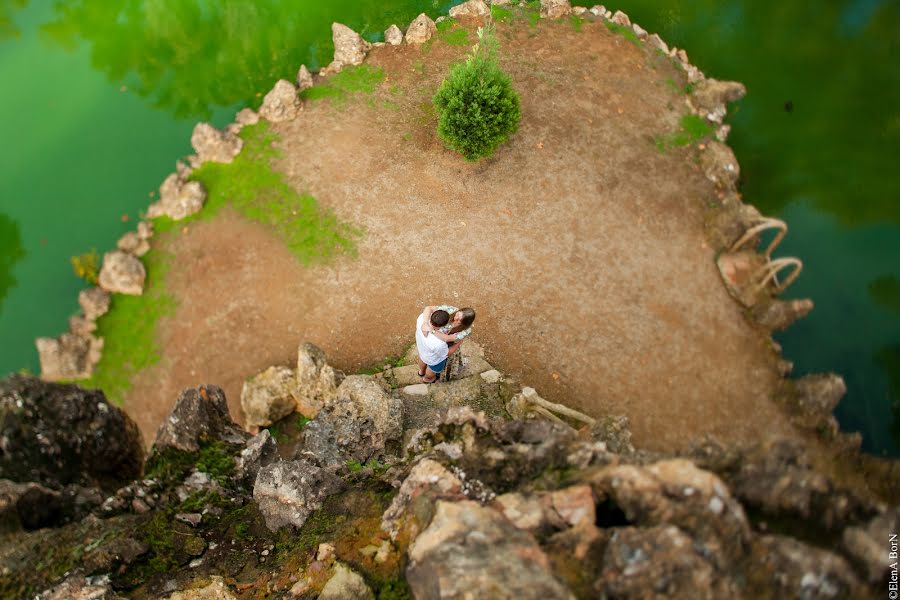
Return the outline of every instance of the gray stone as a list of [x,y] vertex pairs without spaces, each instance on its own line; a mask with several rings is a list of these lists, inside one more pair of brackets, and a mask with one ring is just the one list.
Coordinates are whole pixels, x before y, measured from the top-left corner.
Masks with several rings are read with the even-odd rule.
[[110,305],[110,296],[108,292],[98,287],[92,287],[79,292],[78,302],[86,319],[91,320],[95,320],[107,312]]
[[335,51],[334,52],[334,61],[342,63],[344,65],[360,65],[364,60],[367,52],[371,49],[371,45],[366,41],[357,33],[345,25],[338,23],[332,23],[332,34]]
[[149,251],[150,246],[147,240],[142,238],[135,232],[128,232],[121,237],[117,243],[117,248],[122,251],[138,257],[141,257]]
[[569,0],[540,0],[541,8],[540,13],[542,17],[554,19],[568,15],[573,11]]
[[662,39],[658,34],[654,33],[654,34],[649,35],[647,42],[652,47],[659,50],[667,55],[669,52],[669,47]]
[[167,216],[175,220],[180,220],[201,210],[207,197],[207,193],[204,187],[198,181],[187,181],[176,172],[167,177],[160,188],[160,200],[148,206],[148,218],[155,218],[161,216]]
[[400,45],[403,41],[403,32],[393,23],[384,33],[385,40],[388,44],[393,45]]
[[772,535],[755,537],[751,542],[749,562],[754,566],[754,582],[767,591],[770,598],[832,598],[836,599],[865,597],[859,581],[846,561],[837,555],[787,537]]
[[318,347],[310,343],[301,343],[298,348],[297,355],[296,382],[296,410],[307,417],[314,418],[325,404],[333,400],[336,396],[338,387],[343,379],[343,373],[334,369],[328,365],[325,353]]
[[530,599],[565,599],[574,598],[570,591],[552,575],[549,560],[532,536],[518,529],[497,512],[471,501],[456,502],[438,501],[434,517],[427,529],[417,536],[409,549],[410,562],[406,573],[408,582],[415,598],[422,599],[455,598]]
[[239,153],[243,145],[243,140],[235,135],[225,131],[221,131],[207,123],[201,122],[196,125],[191,135],[191,145],[195,150],[200,161],[205,162],[209,161],[223,163],[230,163]]
[[313,87],[314,83],[312,76],[304,63],[299,70],[296,79],[298,92],[302,92],[306,89]]
[[183,390],[170,414],[158,430],[152,450],[155,454],[169,448],[190,452],[199,450],[201,441],[206,440],[210,441],[221,440],[234,444],[243,443],[247,436],[232,420],[229,413],[224,392],[219,387],[211,385],[202,385],[197,388],[188,388]]
[[247,484],[252,485],[260,468],[268,465],[279,459],[277,443],[266,428],[248,441],[246,446],[236,458],[235,465],[236,477]]
[[422,458],[411,470],[400,486],[399,491],[382,517],[381,528],[395,540],[403,528],[414,535],[420,531],[421,523],[416,523],[409,508],[421,503],[420,496],[432,503],[439,498],[460,499],[464,497],[462,490],[463,484],[459,478],[444,467],[441,463],[429,458]]
[[96,365],[100,361],[103,345],[103,339],[90,336],[83,336],[72,333],[65,333],[56,338],[37,338],[36,343],[41,371],[41,378],[47,381],[80,380],[91,376]]
[[221,576],[215,575],[210,577],[211,582],[204,586],[199,588],[190,589],[176,592],[165,598],[165,600],[237,600],[237,596],[233,593]]
[[271,122],[275,123],[293,120],[298,115],[301,108],[301,104],[295,86],[288,81],[282,79],[275,84],[271,91],[266,94],[259,112],[259,116]]
[[449,9],[449,16],[454,19],[469,18],[482,18],[490,16],[490,7],[482,0],[469,0]]
[[142,221],[138,223],[137,230],[138,235],[143,239],[147,240],[151,239],[154,233],[152,223],[148,221]]
[[632,23],[632,29],[639,39],[645,39],[648,37],[648,33],[646,30],[636,23]]
[[99,277],[99,284],[105,291],[133,295],[141,295],[146,277],[146,270],[139,259],[129,254],[119,251],[105,253]]
[[80,574],[71,574],[60,583],[55,586],[40,593],[35,597],[39,600],[119,600],[125,597],[116,594],[109,583],[109,576],[87,577]]
[[487,383],[498,383],[503,375],[498,371],[494,369],[480,373],[481,379]]
[[344,484],[339,478],[327,471],[319,468],[304,460],[275,462],[260,468],[254,485],[253,496],[268,528],[273,532],[288,525],[300,528],[311,513],[321,508],[322,502],[329,496],[341,490]]
[[371,589],[367,586],[363,577],[342,563],[336,563],[333,568],[333,574],[323,588],[317,599],[322,600],[374,600],[374,595]]
[[245,427],[268,426],[295,411],[297,404],[297,386],[294,372],[290,368],[273,366],[244,382],[241,395],[241,404],[245,417]]
[[412,21],[407,30],[405,36],[406,43],[415,45],[422,44],[429,40],[437,31],[435,23],[424,12]]
[[717,141],[710,141],[701,155],[701,168],[708,179],[721,188],[734,189],[740,174],[740,168],[737,160],[732,150],[728,146]]

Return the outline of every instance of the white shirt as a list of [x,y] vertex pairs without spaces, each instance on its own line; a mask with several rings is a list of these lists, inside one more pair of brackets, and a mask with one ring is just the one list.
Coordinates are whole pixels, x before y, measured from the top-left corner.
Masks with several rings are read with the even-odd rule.
[[422,331],[422,326],[424,322],[424,313],[419,315],[416,325],[416,343],[419,356],[426,365],[436,365],[446,359],[449,353],[448,346],[445,342],[432,333],[426,337]]

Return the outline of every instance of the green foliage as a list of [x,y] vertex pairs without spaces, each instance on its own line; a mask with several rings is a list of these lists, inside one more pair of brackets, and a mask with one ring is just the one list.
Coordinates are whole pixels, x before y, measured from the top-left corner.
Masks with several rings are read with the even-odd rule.
[[301,414],[296,417],[296,426],[299,430],[303,428],[311,421],[311,419]]
[[76,276],[84,280],[91,285],[97,285],[100,267],[100,258],[96,248],[92,250],[70,258],[71,265]]
[[145,477],[158,479],[165,488],[178,483],[195,467],[199,471],[207,473],[221,483],[228,483],[234,471],[234,448],[222,441],[216,440],[211,442],[202,442],[198,452],[186,452],[172,448],[168,448],[162,452],[151,456],[145,465]]
[[629,41],[637,45],[640,45],[640,41],[633,29],[610,21],[604,21],[607,28],[614,33],[621,35]]
[[713,134],[716,129],[704,119],[696,115],[688,114],[682,117],[679,131],[665,136],[656,137],[655,142],[658,150],[663,153],[674,147],[683,147],[694,143]]
[[582,17],[573,13],[569,17],[568,21],[570,25],[576,32],[580,32],[585,21]]
[[102,389],[111,402],[120,405],[131,386],[132,379],[142,370],[158,362],[160,357],[160,350],[156,337],[156,325],[160,317],[172,315],[177,303],[165,288],[165,276],[169,266],[170,255],[158,249],[153,249],[142,258],[147,273],[144,292],[141,296],[114,294],[111,299],[110,310],[98,319],[96,335],[105,339],[102,355],[92,377],[78,382],[84,387]]
[[438,116],[438,134],[447,146],[463,155],[468,160],[473,161],[490,155],[517,130],[521,114],[519,97],[513,89],[510,78],[500,69],[496,55],[497,47],[493,26],[478,29],[479,40],[465,62],[453,66],[447,79],[443,81],[433,100]]
[[348,66],[340,72],[326,79],[324,83],[306,89],[299,94],[301,98],[311,101],[319,100],[327,98],[332,100],[333,104],[342,107],[352,94],[369,94],[375,91],[385,78],[385,72],[379,67],[373,67],[369,65]]
[[386,467],[376,459],[372,458],[365,463],[361,463],[356,460],[351,460],[346,463],[348,469],[352,472],[356,472],[368,468],[376,472],[384,470]]
[[508,20],[513,16],[513,12],[508,9],[498,5],[491,5],[491,18],[496,22],[504,22]]
[[412,600],[413,598],[411,591],[407,582],[404,578],[399,577],[385,583],[378,588],[377,593],[377,600]]

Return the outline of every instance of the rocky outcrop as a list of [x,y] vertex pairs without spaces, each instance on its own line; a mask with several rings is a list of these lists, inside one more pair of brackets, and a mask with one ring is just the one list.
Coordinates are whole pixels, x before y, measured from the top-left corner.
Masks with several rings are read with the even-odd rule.
[[424,12],[411,22],[405,34],[405,40],[407,44],[419,45],[428,41],[437,31],[435,23]]
[[253,497],[265,520],[266,526],[272,531],[276,531],[282,527],[290,525],[298,528],[302,526],[310,514],[321,507],[322,501],[329,496],[339,491],[343,486],[342,481],[331,473],[304,460],[275,462],[259,469],[253,489]]
[[240,444],[248,437],[232,420],[229,413],[224,392],[218,386],[204,385],[197,388],[188,388],[181,393],[171,413],[159,428],[153,446],[153,453],[160,453],[170,448],[185,452],[194,452],[200,449],[201,442],[223,440],[229,443]]
[[254,485],[259,469],[279,460],[277,444],[267,429],[263,429],[260,433],[248,440],[245,447],[236,458],[235,470],[237,478],[247,485]]
[[890,542],[892,536],[896,536],[900,525],[900,507],[895,506],[886,512],[876,516],[866,524],[845,529],[842,538],[842,546],[859,571],[863,573],[865,578],[871,584],[879,584],[882,589],[886,589],[891,568],[896,562],[897,558],[891,556],[890,551],[886,552],[886,543]]
[[385,43],[396,46],[403,42],[403,32],[393,23],[384,33]]
[[449,18],[460,19],[483,18],[490,16],[490,7],[482,0],[470,0],[449,9]]
[[271,91],[266,94],[259,112],[259,116],[273,123],[288,121],[293,120],[298,115],[301,108],[301,104],[295,87],[289,81],[281,79],[275,84]]
[[744,85],[738,82],[724,82],[709,78],[702,81],[695,87],[691,95],[691,101],[697,113],[710,121],[721,124],[727,112],[727,103],[736,102],[746,95],[746,89]]
[[102,267],[99,276],[99,285],[104,291],[131,295],[142,295],[146,275],[146,271],[141,261],[132,255],[121,251],[115,251],[104,254]]
[[78,301],[85,318],[91,320],[95,320],[107,312],[110,305],[110,296],[108,292],[98,287],[92,287],[79,292]]
[[314,86],[313,78],[305,64],[300,66],[296,79],[298,93]]
[[540,0],[540,15],[545,18],[556,19],[568,15],[573,11],[569,0]]
[[140,237],[137,232],[127,232],[117,241],[117,247],[120,251],[140,257],[147,253],[150,248],[149,242],[145,239]]
[[795,321],[807,315],[814,307],[813,301],[808,299],[792,300],[786,301],[773,299],[772,301],[758,304],[752,310],[753,317],[761,326],[773,331],[783,331]]
[[334,567],[334,573],[322,590],[318,598],[320,600],[374,600],[374,595],[372,591],[365,582],[362,576],[343,564],[337,563]]
[[315,417],[324,405],[336,397],[338,385],[343,381],[344,375],[327,364],[327,359],[325,353],[315,345],[308,343],[301,343],[298,348],[297,355],[296,382],[296,411],[310,418]]
[[296,394],[297,390],[295,374],[290,368],[273,366],[244,382],[241,395],[241,404],[244,414],[246,427],[250,428],[270,425],[295,411],[297,404]]
[[100,359],[104,341],[89,334],[95,328],[87,327],[81,329],[76,325],[74,332],[63,334],[57,338],[37,338],[36,343],[41,369],[41,378],[47,381],[61,381],[86,378],[91,376],[96,365]]
[[160,187],[160,200],[148,207],[148,218],[156,218],[162,216],[166,216],[174,220],[180,220],[201,210],[207,198],[207,193],[204,187],[198,181],[187,181],[183,175],[178,173],[174,173],[169,175]]
[[243,144],[243,140],[232,133],[219,130],[207,123],[200,122],[196,125],[191,136],[191,143],[201,163],[209,161],[223,163],[230,163],[239,154]]
[[335,50],[333,61],[344,66],[351,65],[358,65],[363,62],[367,53],[371,48],[371,44],[365,40],[357,33],[345,25],[338,23],[332,23],[332,36]]
[[713,140],[708,143],[705,150],[701,154],[701,169],[708,179],[721,188],[735,188],[740,175],[739,165],[731,148],[720,142]]

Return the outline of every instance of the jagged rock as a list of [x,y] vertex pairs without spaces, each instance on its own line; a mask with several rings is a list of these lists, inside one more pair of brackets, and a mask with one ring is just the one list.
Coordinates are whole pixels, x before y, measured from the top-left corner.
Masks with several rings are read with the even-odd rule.
[[260,468],[254,485],[253,496],[268,528],[274,532],[288,524],[300,528],[311,513],[320,508],[323,500],[342,489],[343,483],[340,478],[303,460],[275,462]]
[[307,417],[314,418],[326,403],[330,402],[336,397],[337,389],[343,379],[343,373],[334,369],[327,364],[326,355],[321,349],[310,343],[301,343],[298,349],[296,375],[297,386],[296,393],[296,410]]
[[296,395],[297,388],[295,374],[290,368],[273,366],[244,382],[241,395],[241,406],[244,412],[246,427],[267,426],[294,412],[297,404]]
[[221,576],[213,575],[210,583],[202,587],[175,592],[164,600],[237,600],[237,597],[232,592]]
[[5,479],[0,479],[0,533],[9,533],[18,531],[22,529],[30,530],[57,525],[61,521],[62,503],[61,495],[58,491],[52,490],[34,482],[18,483]]
[[601,503],[608,500],[621,510],[628,522],[644,526],[663,524],[675,525],[695,537],[694,546],[702,550],[703,556],[722,569],[742,555],[743,547],[750,535],[749,526],[742,507],[731,495],[723,482],[714,474],[697,468],[692,462],[682,459],[659,461],[647,467],[628,465],[617,465],[604,468],[591,477],[593,489]]
[[78,302],[86,319],[91,320],[95,320],[107,312],[110,305],[110,294],[101,288],[97,287],[92,287],[79,292]]
[[198,181],[186,181],[179,173],[173,173],[166,178],[160,188],[160,200],[150,205],[147,214],[150,219],[166,215],[174,220],[180,220],[201,210],[207,197],[207,193],[204,187]]
[[276,461],[279,457],[276,442],[267,429],[263,429],[260,433],[249,440],[236,459],[236,475],[238,479],[248,484],[252,484],[255,480],[259,469]]
[[20,482],[37,482],[50,488],[59,489],[68,484],[114,489],[122,483],[139,476],[143,460],[143,446],[137,426],[124,412],[108,403],[101,390],[85,390],[75,385],[47,383],[32,377],[14,375],[0,382],[0,477]]
[[144,255],[149,251],[150,247],[149,243],[135,232],[128,232],[121,237],[117,243],[117,248],[122,251],[139,257]]
[[636,23],[632,23],[632,29],[638,38],[643,40],[648,37],[648,32]]
[[103,263],[99,276],[99,286],[107,291],[131,295],[142,295],[146,275],[146,271],[140,260],[134,256],[120,251],[115,251],[104,254]]
[[450,18],[458,19],[463,18],[482,18],[490,16],[490,7],[482,0],[470,0],[449,9]]
[[399,455],[403,431],[402,403],[399,399],[388,396],[371,377],[355,375],[346,378],[337,389],[336,395],[305,428],[304,454],[314,457],[321,466],[335,466],[352,459],[363,463],[383,455]]
[[299,69],[296,79],[298,93],[314,86],[313,77],[304,63]]
[[289,81],[281,79],[275,84],[271,91],[266,94],[259,112],[259,116],[271,122],[275,123],[293,120],[298,114],[301,109],[301,104],[295,87]]
[[668,45],[664,42],[658,34],[654,33],[649,36],[647,41],[650,47],[654,48],[666,54],[670,53]]
[[591,429],[592,436],[595,440],[602,441],[610,451],[619,454],[632,454],[635,450],[631,442],[632,435],[629,428],[627,416],[605,416],[598,419]]
[[533,494],[509,493],[497,497],[496,502],[502,512],[516,527],[527,531],[545,533],[550,530],[559,530],[564,528],[584,525],[595,521],[595,502],[591,488],[586,485],[577,485],[550,492],[538,492]]
[[846,385],[842,377],[834,373],[808,375],[794,382],[792,388],[785,395],[785,401],[790,411],[798,416],[805,426],[813,428],[832,419],[834,409],[846,393]]
[[523,599],[574,598],[570,591],[552,575],[548,558],[531,535],[519,530],[497,512],[471,501],[453,502],[438,501],[435,514],[429,526],[413,542],[408,551],[410,562],[405,575],[416,599],[469,598]]
[[87,574],[97,574],[113,572],[122,565],[129,565],[149,551],[149,546],[144,542],[128,537],[118,537],[100,544],[99,546],[87,552],[83,559],[83,568]]
[[595,5],[589,9],[589,12],[595,16],[600,17],[605,17],[607,11],[606,10],[605,6],[601,5]]
[[695,87],[691,95],[691,100],[701,116],[710,120],[721,124],[727,112],[727,104],[739,100],[745,96],[746,92],[745,86],[739,82],[727,81],[719,81],[711,78],[704,80]]
[[621,10],[617,10],[612,16],[610,20],[615,23],[624,27],[631,27],[632,24],[628,15]]
[[541,3],[540,15],[545,18],[556,19],[568,15],[573,11],[569,0],[541,0],[540,5]]
[[403,32],[394,24],[393,24],[384,32],[385,42],[391,45],[400,45],[403,41]]
[[170,414],[160,427],[157,433],[152,450],[155,455],[169,448],[187,452],[194,452],[200,449],[200,441],[208,441],[223,440],[233,444],[243,443],[247,436],[232,420],[228,411],[225,395],[221,388],[213,385],[202,385],[197,388],[190,388],[183,390]]
[[334,54],[334,61],[342,63],[344,65],[359,65],[364,61],[366,54],[371,48],[371,44],[365,40],[357,33],[345,25],[338,23],[332,23],[332,36],[335,49]]
[[752,311],[752,316],[761,326],[774,331],[784,330],[796,320],[805,316],[814,308],[813,300],[807,299],[786,301],[774,299],[770,302],[757,304]]
[[367,585],[363,577],[342,563],[335,563],[334,568],[334,573],[323,588],[317,599],[322,600],[374,600],[374,595],[372,591]]
[[65,333],[57,338],[39,338],[35,341],[41,368],[41,378],[47,381],[59,381],[77,379],[82,379],[92,376],[94,368],[100,359],[103,346],[103,339],[90,336],[84,336],[73,333]]
[[850,567],[844,559],[832,553],[786,537],[773,535],[754,538],[750,550],[748,581],[750,589],[765,590],[767,596],[775,598],[862,598],[860,584]]
[[191,145],[195,150],[200,161],[205,162],[209,161],[229,164],[240,151],[243,145],[243,140],[235,135],[228,132],[219,130],[207,123],[201,122],[194,127],[191,138]]
[[[412,539],[420,532],[424,520],[426,522],[430,515],[420,518],[421,507],[431,505],[438,499],[462,499],[464,496],[462,491],[463,485],[462,481],[438,462],[429,458],[424,458],[413,467],[401,485],[399,491],[382,517],[381,528],[395,540],[401,530],[406,530]],[[419,508],[419,512],[411,515],[408,509],[413,506]]]
[[249,125],[253,125],[259,122],[259,114],[249,108],[243,108],[236,114],[234,123],[243,127]]
[[740,175],[740,168],[732,150],[726,145],[714,140],[707,143],[706,148],[701,154],[701,167],[707,178],[718,186],[725,188],[734,188]]
[[614,530],[604,554],[602,572],[594,584],[594,593],[600,598],[673,598],[712,599],[740,597],[733,581],[722,576],[695,546],[691,538],[675,526],[660,525],[644,529],[626,528]]
[[138,223],[137,230],[138,236],[145,240],[151,239],[154,233],[152,223],[148,221],[141,221]]
[[876,516],[865,526],[846,528],[842,535],[842,546],[847,555],[855,562],[860,572],[865,573],[870,584],[882,584],[881,589],[886,589],[891,565],[897,563],[896,552],[894,557],[890,557],[888,546],[892,536],[897,535],[900,524],[900,507],[895,506],[886,512]]
[[109,575],[85,578],[82,574],[72,574],[60,583],[52,588],[40,593],[35,597],[39,600],[119,600],[125,598],[115,593],[109,583]]
[[424,13],[422,13],[412,21],[407,30],[405,36],[405,40],[407,44],[422,44],[429,40],[437,31],[435,23]]
[[78,337],[87,338],[91,336],[96,331],[97,327],[96,323],[83,317],[83,316],[78,315],[70,317],[69,322],[69,329],[70,333]]

